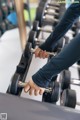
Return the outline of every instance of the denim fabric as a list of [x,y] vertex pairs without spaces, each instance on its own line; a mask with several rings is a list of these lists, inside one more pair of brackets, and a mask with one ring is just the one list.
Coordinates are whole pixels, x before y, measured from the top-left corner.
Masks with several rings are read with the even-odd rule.
[[[52,77],[56,76],[59,73],[63,70],[66,69],[80,59],[80,34],[74,38],[68,45],[66,45],[58,55],[54,57],[44,66],[36,73],[32,76],[33,81],[39,86],[42,87],[47,87]],[[79,17],[80,13],[80,4],[72,4],[66,11],[64,15],[59,23],[56,27],[53,33],[51,33],[51,34],[48,38],[45,43],[40,46],[40,48],[44,50],[51,51],[54,47],[55,45],[60,39],[71,27],[75,20]]]

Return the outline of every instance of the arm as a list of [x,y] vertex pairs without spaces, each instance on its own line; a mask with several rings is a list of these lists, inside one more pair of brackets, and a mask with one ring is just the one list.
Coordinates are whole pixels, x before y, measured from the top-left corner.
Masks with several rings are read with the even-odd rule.
[[46,43],[43,43],[40,47],[42,50],[51,51],[55,46],[58,41],[59,39],[60,41],[60,38],[64,36],[66,32],[70,29],[75,20],[79,17],[80,13],[80,3],[74,3],[76,4],[72,4],[66,11],[64,15],[57,26],[56,25],[55,29],[47,39],[45,42]]
[[59,73],[63,70],[68,68],[69,67],[73,64],[80,59],[80,34],[72,40],[68,45],[66,45],[58,55],[52,58],[50,62],[49,62],[38,71],[37,73],[32,76],[32,78],[35,84],[36,84],[40,87],[45,87],[43,88],[47,87],[51,79],[51,77],[53,77]]

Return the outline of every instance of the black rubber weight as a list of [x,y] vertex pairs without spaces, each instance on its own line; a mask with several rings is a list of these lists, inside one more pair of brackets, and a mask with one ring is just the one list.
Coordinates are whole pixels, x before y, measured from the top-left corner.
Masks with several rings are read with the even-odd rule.
[[17,95],[18,87],[18,83],[20,79],[20,75],[18,74],[14,74],[12,78],[10,89],[10,93],[14,95]]
[[54,84],[54,86],[52,90],[51,97],[51,101],[52,103],[56,103],[58,101],[59,97],[59,82],[55,81]]
[[61,102],[62,100],[62,105],[65,106],[73,108],[75,108],[76,104],[76,91],[74,90],[69,89],[65,89],[62,94],[61,99],[62,99]]
[[66,70],[62,71],[62,73],[60,75],[61,88],[63,90],[69,88],[70,88],[70,84],[71,74],[69,70]]

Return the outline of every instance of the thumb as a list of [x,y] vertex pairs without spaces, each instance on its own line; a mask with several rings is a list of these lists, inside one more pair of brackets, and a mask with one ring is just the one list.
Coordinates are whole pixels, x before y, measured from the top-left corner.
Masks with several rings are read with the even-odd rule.
[[26,93],[30,90],[30,86],[27,82],[27,84],[24,88],[24,92],[26,92]]

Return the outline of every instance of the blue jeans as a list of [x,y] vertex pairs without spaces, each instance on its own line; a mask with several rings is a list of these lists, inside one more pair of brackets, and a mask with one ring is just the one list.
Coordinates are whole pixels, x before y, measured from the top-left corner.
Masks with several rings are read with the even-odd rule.
[[[51,81],[51,78],[55,76],[63,70],[66,69],[72,65],[77,61],[80,59],[80,34],[74,38],[68,45],[66,45],[58,55],[54,57],[45,65],[36,73],[32,76],[32,78],[34,82],[35,83],[39,86],[42,87],[46,87],[48,86],[50,81]],[[47,39],[44,44],[43,44],[39,47],[43,50],[52,51],[52,48],[53,50],[56,44],[65,34],[71,27],[72,25],[79,16],[80,14],[80,3],[77,4],[71,4],[71,5],[66,11],[59,23],[56,27],[55,29]]]

